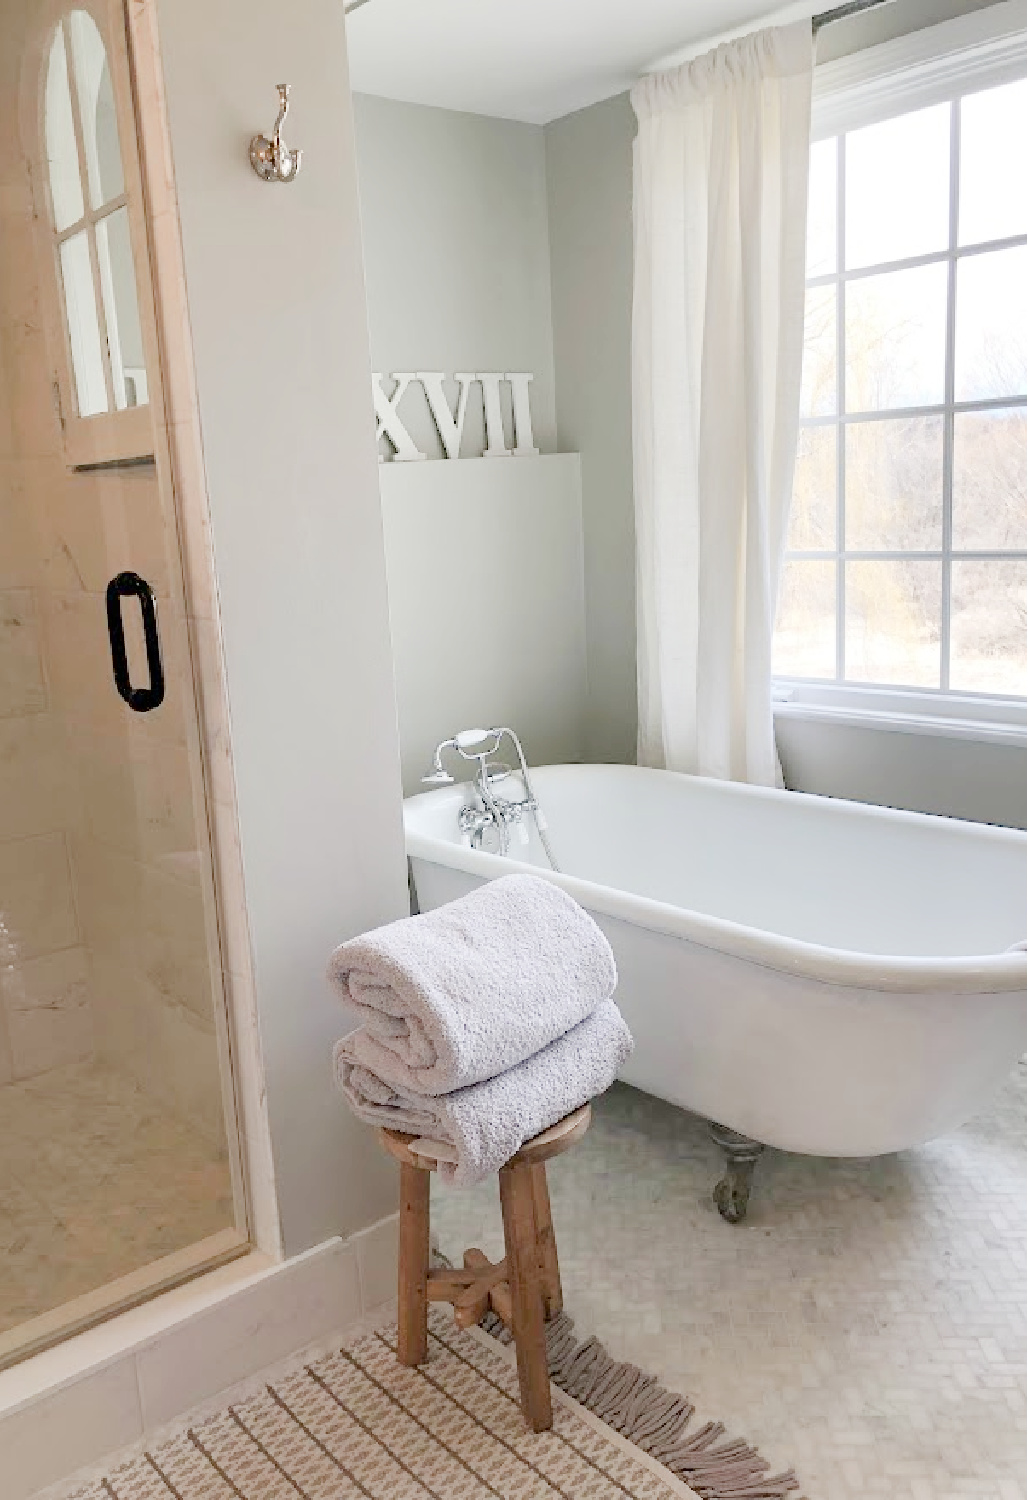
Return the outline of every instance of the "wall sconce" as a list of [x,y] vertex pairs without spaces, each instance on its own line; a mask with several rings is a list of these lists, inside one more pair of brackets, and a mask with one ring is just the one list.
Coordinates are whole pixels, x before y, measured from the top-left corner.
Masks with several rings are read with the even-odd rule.
[[269,182],[288,182],[293,180],[299,172],[302,153],[300,149],[288,150],[282,135],[282,129],[289,107],[290,84],[278,84],[279,111],[270,140],[261,134],[252,138],[249,148],[249,158],[254,171],[263,180]]

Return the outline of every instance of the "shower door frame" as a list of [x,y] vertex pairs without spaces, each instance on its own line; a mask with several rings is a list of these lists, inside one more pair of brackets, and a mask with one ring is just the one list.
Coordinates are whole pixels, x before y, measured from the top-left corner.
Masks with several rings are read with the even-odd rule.
[[[87,9],[98,22],[108,53],[124,167],[147,372],[157,486],[166,499],[165,516],[176,532],[169,545],[173,615],[186,640],[189,662],[186,722],[194,821],[207,916],[209,973],[236,1225],[171,1253],[0,1334],[0,1370],[257,1248],[277,1260],[282,1252],[257,1024],[250,945],[242,873],[213,557],[210,546],[205,479],[170,145],[153,0],[43,0],[22,58],[21,123],[30,156],[36,212],[40,294],[52,366],[60,369],[65,348],[64,316],[57,277],[48,273],[54,252],[43,179],[45,168],[41,114],[49,44],[59,17],[73,9]],[[68,453],[69,466],[84,463],[81,454]]]

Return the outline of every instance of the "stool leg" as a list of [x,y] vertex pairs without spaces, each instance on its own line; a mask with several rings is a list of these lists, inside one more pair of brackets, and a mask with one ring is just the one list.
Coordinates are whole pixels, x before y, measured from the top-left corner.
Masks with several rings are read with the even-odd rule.
[[522,1407],[529,1424],[536,1433],[551,1428],[553,1423],[547,1363],[542,1281],[536,1235],[532,1174],[530,1167],[507,1165],[500,1169],[499,1182],[512,1309],[512,1331],[516,1347],[518,1375]]
[[426,1361],[428,1356],[427,1313],[428,1307],[428,1279],[430,1248],[430,1172],[401,1162],[398,1299],[398,1358],[405,1366],[416,1366]]
[[535,1221],[539,1260],[542,1277],[545,1316],[548,1322],[563,1309],[562,1291],[556,1244],[551,1214],[545,1163],[538,1163],[527,1168],[531,1174]]

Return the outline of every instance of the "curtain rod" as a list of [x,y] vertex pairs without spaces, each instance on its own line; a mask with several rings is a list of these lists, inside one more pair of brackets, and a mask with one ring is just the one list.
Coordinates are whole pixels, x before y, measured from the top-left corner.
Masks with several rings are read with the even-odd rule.
[[[826,11],[813,15],[811,19],[812,31],[816,35],[823,26],[831,24],[879,7],[892,2],[889,0],[846,0],[846,2]],[[355,0],[359,4],[366,0]]]
[[[815,35],[822,27],[892,2],[892,0],[846,0],[846,2],[829,10],[813,15],[811,19],[812,30]],[[368,0],[345,0],[344,11],[348,13],[368,3]]]

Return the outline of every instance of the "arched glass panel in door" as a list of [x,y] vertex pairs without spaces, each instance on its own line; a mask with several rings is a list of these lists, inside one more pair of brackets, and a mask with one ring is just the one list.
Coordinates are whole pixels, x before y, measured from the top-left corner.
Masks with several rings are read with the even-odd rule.
[[45,135],[51,212],[77,416],[86,418],[145,405],[149,399],[130,232],[129,211],[111,72],[103,37],[89,12],[77,8],[63,17],[55,31],[46,70]]

